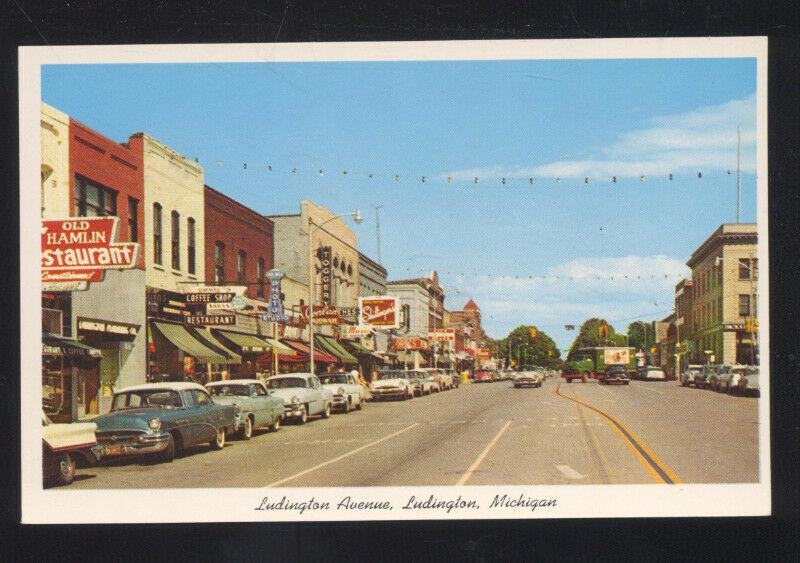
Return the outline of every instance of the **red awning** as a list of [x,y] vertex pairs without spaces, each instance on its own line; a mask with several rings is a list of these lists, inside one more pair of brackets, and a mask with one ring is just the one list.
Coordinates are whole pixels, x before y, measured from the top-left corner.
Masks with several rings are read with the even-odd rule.
[[[307,361],[310,354],[310,349],[308,345],[302,342],[295,340],[285,339],[281,341],[305,356],[304,361]],[[314,356],[315,362],[334,363],[339,363],[339,358],[320,350],[315,345]]]

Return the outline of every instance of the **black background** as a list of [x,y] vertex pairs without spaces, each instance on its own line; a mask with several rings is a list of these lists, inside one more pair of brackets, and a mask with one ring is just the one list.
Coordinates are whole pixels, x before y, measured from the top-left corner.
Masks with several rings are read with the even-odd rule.
[[[295,560],[442,560],[591,559],[616,561],[634,559],[793,559],[797,557],[800,367],[798,347],[798,200],[800,196],[799,92],[798,7],[780,3],[732,1],[698,2],[679,1],[521,2],[506,5],[442,2],[410,3],[362,0],[320,5],[292,2],[123,2],[75,0],[40,2],[5,0],[0,10],[0,40],[3,50],[0,81],[4,194],[0,217],[4,246],[3,324],[4,350],[0,386],[3,419],[0,464],[3,492],[0,548],[20,560],[276,559]],[[769,518],[523,520],[305,524],[203,524],[187,525],[19,526],[19,382],[18,169],[17,47],[21,45],[418,40],[633,37],[687,37],[769,35],[769,138],[770,274],[773,516]],[[208,496],[209,508],[225,500],[223,492]],[[152,506],[152,519],[158,522],[161,506]]]

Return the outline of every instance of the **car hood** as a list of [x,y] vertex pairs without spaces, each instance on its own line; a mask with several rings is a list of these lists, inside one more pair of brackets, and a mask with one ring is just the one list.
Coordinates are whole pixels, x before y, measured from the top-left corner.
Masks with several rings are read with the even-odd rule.
[[322,384],[323,389],[330,391],[334,393],[340,388],[342,388],[346,390],[353,387],[353,385],[344,383],[336,384],[331,383],[331,384]]
[[371,383],[370,388],[383,388],[387,387],[400,386],[408,384],[408,380],[404,378],[395,378],[389,379],[375,381]]
[[214,396],[213,399],[214,403],[220,405],[232,405],[236,404],[241,405],[247,403],[251,397],[243,396],[221,395],[223,396]]
[[293,397],[297,396],[301,401],[307,395],[308,391],[307,389],[299,388],[281,388],[279,389],[273,389],[273,396],[283,400],[284,403],[290,403]]
[[122,411],[113,411],[93,419],[97,426],[97,431],[113,430],[120,429],[136,429],[149,430],[148,423],[150,419],[156,418],[163,420],[166,414],[164,410],[156,408],[143,408],[139,409],[129,409]]

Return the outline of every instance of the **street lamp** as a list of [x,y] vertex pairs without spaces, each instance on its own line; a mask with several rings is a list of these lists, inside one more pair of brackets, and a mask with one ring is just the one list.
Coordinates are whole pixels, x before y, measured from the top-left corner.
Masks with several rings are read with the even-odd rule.
[[313,319],[314,315],[313,311],[315,295],[315,273],[313,253],[313,234],[327,223],[345,216],[351,216],[355,224],[361,224],[362,220],[362,215],[358,209],[353,212],[343,213],[330,218],[318,225],[315,225],[311,216],[308,217],[308,245],[309,267],[309,339],[310,361],[310,372],[315,375],[314,342],[314,332]]

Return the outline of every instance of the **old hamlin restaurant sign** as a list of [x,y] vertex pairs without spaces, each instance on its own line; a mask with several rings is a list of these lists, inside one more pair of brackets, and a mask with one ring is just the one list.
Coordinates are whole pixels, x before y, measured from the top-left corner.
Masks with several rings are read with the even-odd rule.
[[129,269],[134,267],[138,261],[139,244],[128,242],[114,242],[119,228],[119,217],[91,217],[67,219],[42,220],[41,229],[41,279],[44,289],[50,290],[85,289],[88,282],[102,281],[104,269]]

